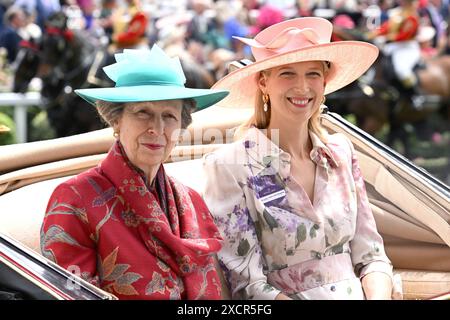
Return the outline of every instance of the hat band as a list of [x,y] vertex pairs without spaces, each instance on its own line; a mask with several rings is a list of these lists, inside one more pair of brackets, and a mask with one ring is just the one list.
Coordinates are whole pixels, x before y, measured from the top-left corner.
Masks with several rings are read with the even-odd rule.
[[313,29],[309,28],[302,29],[294,28],[290,28],[285,30],[279,34],[270,42],[265,45],[256,46],[252,46],[252,52],[256,60],[261,60],[266,59],[274,55],[281,54],[287,52],[309,47],[319,44],[319,36]]
[[148,85],[161,86],[171,86],[184,87],[184,85],[180,83],[163,81],[138,81],[123,83],[121,83],[118,81],[115,86],[116,87],[123,87],[142,86]]

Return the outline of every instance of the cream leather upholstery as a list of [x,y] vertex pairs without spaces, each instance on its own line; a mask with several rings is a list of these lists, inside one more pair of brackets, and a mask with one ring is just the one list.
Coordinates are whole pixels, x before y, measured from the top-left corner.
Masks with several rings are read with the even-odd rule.
[[40,242],[39,240],[40,226],[43,220],[48,200],[55,187],[60,183],[67,179],[67,177],[63,177],[40,182],[35,184],[28,185],[13,192],[8,193],[0,197],[0,232],[5,234],[24,244],[40,254]]
[[426,272],[417,270],[397,269],[395,272],[401,275],[404,299],[412,300],[415,299],[429,299],[441,293],[450,292],[450,272],[436,272],[428,271]]
[[[387,254],[394,264],[395,272],[401,274],[405,298],[414,299],[428,298],[446,291],[450,291],[450,200],[436,194],[412,174],[399,168],[369,148],[365,148],[364,142],[350,136],[356,148],[378,229],[383,236]],[[104,158],[113,141],[110,128],[82,135],[79,139],[72,137],[32,144],[0,147],[0,231],[23,243],[39,253],[39,232],[49,197],[56,186],[69,177],[94,166]],[[193,142],[194,146],[177,146],[165,167],[168,173],[201,193],[204,181],[200,158],[204,154],[221,146],[210,142],[231,142],[224,139],[228,129],[244,121],[248,114],[238,114],[209,107],[203,114],[206,118],[194,114],[194,124],[187,133],[185,143]],[[209,135],[198,135],[195,130],[200,130],[206,126],[210,126],[214,128]],[[207,119],[214,113],[222,113],[223,117],[214,115],[214,119],[221,119],[220,123],[214,123]],[[341,130],[335,124],[325,122],[326,126],[333,131]]]

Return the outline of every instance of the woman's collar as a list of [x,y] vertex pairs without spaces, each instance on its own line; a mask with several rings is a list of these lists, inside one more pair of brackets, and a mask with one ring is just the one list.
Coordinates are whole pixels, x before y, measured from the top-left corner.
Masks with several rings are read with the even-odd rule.
[[[262,165],[262,170],[267,167],[270,162],[270,165],[278,164],[285,161],[290,162],[291,156],[289,153],[284,151],[278,146],[276,137],[272,134],[270,140],[266,135],[263,129],[259,129],[253,126],[248,129],[248,130],[243,140],[244,147],[248,153],[251,153],[252,157],[249,158],[249,162],[255,162],[250,164],[256,165],[257,164]],[[313,148],[310,153],[310,157],[317,165],[324,166],[328,166],[328,162],[331,167],[339,167],[338,163],[335,159],[330,149],[320,139],[314,132],[310,131],[309,132]]]

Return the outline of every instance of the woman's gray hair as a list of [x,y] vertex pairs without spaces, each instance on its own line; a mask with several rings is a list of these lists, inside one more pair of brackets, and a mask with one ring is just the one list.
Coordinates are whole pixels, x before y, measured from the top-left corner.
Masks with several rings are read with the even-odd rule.
[[118,122],[123,113],[125,107],[125,103],[115,103],[101,100],[97,100],[95,106],[98,113],[100,117],[103,121],[105,123],[109,126],[112,127]]
[[[99,115],[104,122],[112,128],[119,120],[122,115],[127,103],[118,103],[105,101],[101,100],[97,100],[96,104],[96,108]],[[193,99],[183,99],[183,105],[181,115],[181,128],[186,129],[192,122],[192,118],[191,113],[195,110],[196,106],[196,101]]]
[[196,105],[196,101],[193,99],[184,99],[183,101],[183,105],[181,117],[181,127],[182,129],[186,129],[192,122],[192,118],[191,114],[195,111]]

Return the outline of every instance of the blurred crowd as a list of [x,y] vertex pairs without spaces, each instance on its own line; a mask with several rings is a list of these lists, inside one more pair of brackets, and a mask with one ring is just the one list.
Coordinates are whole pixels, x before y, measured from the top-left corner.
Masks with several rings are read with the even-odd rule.
[[[336,30],[333,40],[337,41],[356,32],[367,35],[367,39],[391,42],[411,40],[417,43],[420,47],[422,57],[427,58],[449,53],[449,35],[448,28],[450,5],[449,0],[379,0],[216,0],[56,0],[0,0],[0,43],[6,60],[3,64],[10,64],[15,61],[21,41],[39,38],[46,32],[46,19],[55,12],[63,11],[68,17],[68,27],[95,38],[112,53],[125,48],[145,47],[157,43],[170,54],[180,56],[186,61],[201,65],[208,70],[211,84],[225,74],[229,61],[251,58],[250,50],[233,37],[251,37],[266,27],[285,19],[307,16],[320,16],[328,19],[334,23]],[[407,19],[410,15],[415,17],[409,25],[400,27],[399,19]],[[411,10],[405,4],[412,3]]]

